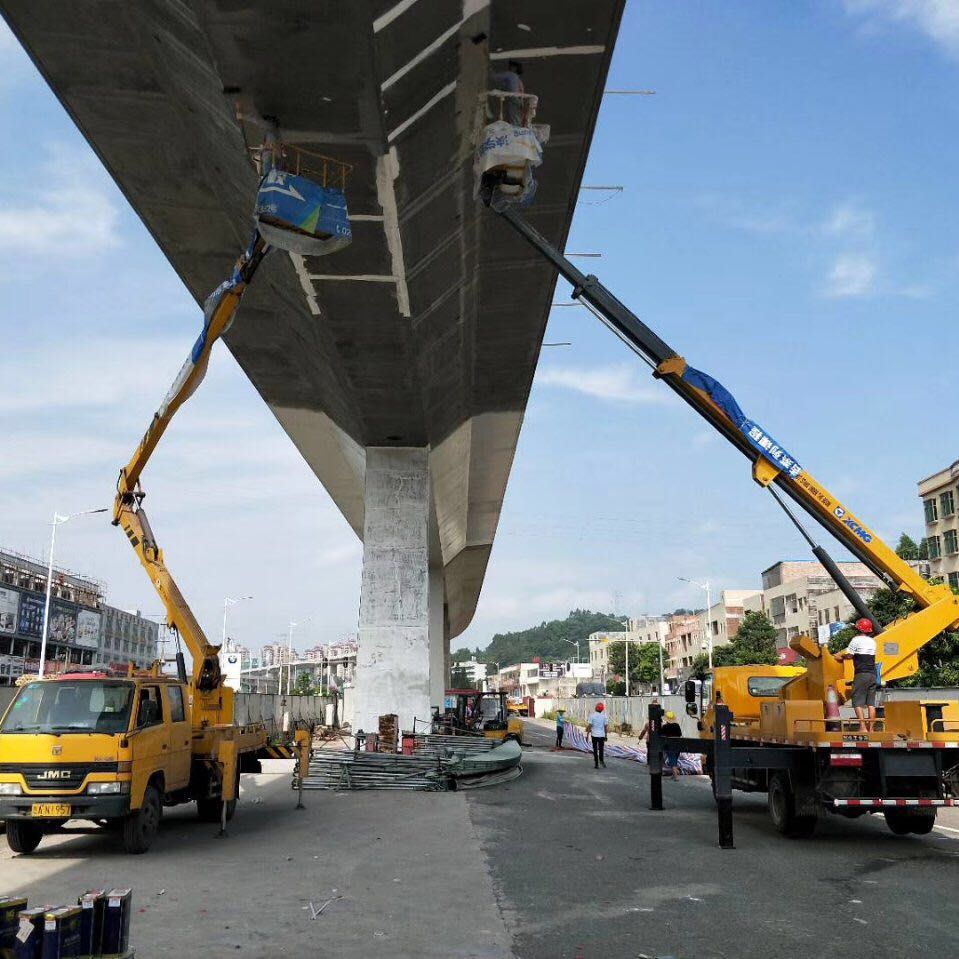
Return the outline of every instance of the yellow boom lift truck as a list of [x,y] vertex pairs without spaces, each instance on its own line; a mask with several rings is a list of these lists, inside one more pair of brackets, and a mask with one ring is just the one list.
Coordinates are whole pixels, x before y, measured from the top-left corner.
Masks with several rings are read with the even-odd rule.
[[[705,755],[719,805],[720,845],[732,846],[731,788],[768,791],[770,816],[779,832],[794,836],[809,835],[824,811],[850,817],[881,811],[894,833],[929,833],[938,807],[959,804],[959,703],[942,699],[888,702],[883,720],[867,732],[839,718],[837,706],[851,695],[852,663],[840,661],[813,638],[801,635],[789,643],[806,661],[803,668],[757,666],[716,668],[704,704],[690,703],[690,712],[699,716],[701,738],[670,740],[671,747]],[[589,309],[649,366],[653,375],[676,393],[750,461],[753,480],[773,496],[860,616],[872,621],[877,641],[877,666],[884,683],[916,674],[919,650],[942,632],[959,628],[959,598],[947,586],[928,582],[886,545],[869,525],[811,474],[759,424],[747,417],[731,394],[715,378],[691,366],[625,306],[595,277],[584,275],[519,215],[515,202],[500,190],[501,170],[493,166],[484,174],[480,193],[485,202],[572,285],[572,296]],[[808,514],[889,587],[913,599],[915,611],[882,629],[834,561],[799,519],[789,500]],[[653,734],[649,752],[653,808],[662,808],[660,710],[652,706]]]
[[205,374],[213,344],[229,329],[242,297],[261,262],[272,247],[314,255],[334,252],[351,241],[343,190],[348,166],[282,145],[271,130],[254,154],[261,175],[252,238],[230,276],[204,303],[204,329],[128,464],[120,471],[112,520],[123,529],[165,607],[168,625],[185,644],[192,659],[192,675],[188,676],[183,651],[177,649],[177,676],[162,675],[159,662],[146,672],[129,671],[125,678],[96,673],[45,676],[23,683],[0,723],[0,813],[11,849],[22,854],[35,851],[45,831],[59,828],[69,819],[121,826],[124,847],[128,853],[144,853],[154,841],[163,807],[195,801],[201,819],[225,825],[235,812],[240,772],[259,770],[259,756],[276,756],[263,725],[235,726],[233,690],[223,683],[217,646],[210,643],[171,576],[142,506],[141,473],[179,406],[194,392]]

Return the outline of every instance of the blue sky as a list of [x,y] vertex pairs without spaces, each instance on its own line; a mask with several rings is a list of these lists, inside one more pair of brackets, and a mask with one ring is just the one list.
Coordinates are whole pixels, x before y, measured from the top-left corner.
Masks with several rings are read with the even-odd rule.
[[[568,249],[602,253],[602,259],[582,261],[680,353],[724,382],[745,409],[883,535],[922,533],[915,483],[959,456],[952,414],[957,344],[954,304],[959,287],[959,213],[954,173],[959,137],[959,5],[947,0],[824,0],[791,4],[632,2],[623,23],[608,86],[657,90],[653,97],[606,97],[584,182],[624,186],[613,198],[584,192]],[[0,285],[1,381],[0,544],[42,556],[52,514],[108,504],[117,473],[177,370],[199,324],[199,311],[15,42],[0,27],[0,125],[15,146],[0,155]],[[584,310],[555,309],[546,339],[574,345],[543,351],[487,580],[474,624],[455,645],[484,645],[494,631],[523,627],[582,605],[640,615],[698,602],[699,592],[676,578],[710,579],[716,588],[758,588],[760,571],[778,559],[805,557],[804,546],[767,495],[750,482],[746,463],[648,375],[648,370]],[[226,351],[219,350],[205,385],[177,420],[145,478],[154,526],[180,584],[209,632],[218,635],[224,594],[255,596],[231,612],[232,633],[252,646],[271,641],[297,619],[299,646],[334,639],[356,628],[361,547]],[[108,581],[111,602],[157,614],[159,605],[120,533],[96,517],[63,526],[57,558]]]

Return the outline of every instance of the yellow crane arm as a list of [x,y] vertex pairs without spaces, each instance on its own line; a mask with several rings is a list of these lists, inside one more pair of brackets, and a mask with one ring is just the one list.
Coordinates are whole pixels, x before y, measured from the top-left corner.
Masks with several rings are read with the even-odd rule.
[[[884,628],[877,640],[877,662],[881,664],[883,681],[909,676],[918,669],[917,651],[945,629],[959,629],[959,600],[946,585],[929,583],[896,554],[873,530],[808,472],[760,426],[747,418],[733,397],[718,381],[693,367],[626,306],[594,276],[581,273],[568,258],[520,216],[515,205],[500,200],[494,181],[484,181],[479,192],[485,203],[549,261],[572,286],[572,296],[586,306],[652,368],[655,377],[660,378],[751,461],[755,481],[771,490],[841,589],[861,616],[873,617],[859,595],[822,547],[818,546],[778,494],[784,493],[841,541],[853,555],[894,588],[912,596],[919,610]],[[829,676],[841,666],[815,642],[807,640],[801,651],[816,660],[820,675],[817,681],[817,695],[824,695]]]
[[169,625],[176,629],[190,653],[193,661],[193,685],[200,706],[214,722],[221,703],[220,686],[219,647],[209,642],[164,563],[163,552],[157,544],[142,504],[145,494],[140,485],[140,477],[159,441],[177,411],[197,388],[205,375],[213,345],[229,329],[246,288],[268,249],[256,230],[250,243],[238,260],[230,277],[207,298],[204,307],[204,328],[130,460],[120,472],[113,510],[113,524],[122,527],[163,604]]
[[[774,484],[815,517],[856,555],[894,587],[913,598],[920,611],[886,627],[877,638],[877,657],[883,681],[905,678],[918,670],[917,651],[942,631],[959,628],[959,599],[947,585],[929,583],[843,502],[797,463],[756,425],[753,434],[736,427],[710,393],[685,375],[689,367],[683,357],[673,356],[659,363],[654,374],[663,379],[694,408],[752,460],[753,479],[764,488]],[[819,651],[808,643],[797,649],[808,658]],[[753,443],[765,445],[768,439],[767,456],[757,452]]]

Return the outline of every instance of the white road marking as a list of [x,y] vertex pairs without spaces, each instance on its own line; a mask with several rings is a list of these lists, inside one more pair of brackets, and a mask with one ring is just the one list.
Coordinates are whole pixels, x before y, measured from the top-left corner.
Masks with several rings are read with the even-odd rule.
[[527,59],[571,55],[596,55],[605,52],[605,46],[599,45],[581,45],[583,46],[531,48],[492,52],[490,60]]
[[441,47],[444,43],[458,32],[471,16],[489,6],[489,0],[464,0],[462,19],[446,30],[435,40],[383,82],[380,90],[385,91],[394,84],[416,66]]
[[415,113],[396,128],[388,134],[388,141],[392,141],[435,106],[439,102],[454,91],[458,82],[454,80],[444,87],[436,94],[422,107]]
[[377,158],[376,175],[377,197],[383,211],[384,230],[391,257],[391,265],[396,281],[397,304],[400,314],[405,317],[410,317],[410,303],[406,276],[404,255],[398,221],[398,211],[394,186],[394,181],[399,177],[399,162],[396,147],[391,147],[387,154]]
[[312,285],[310,276],[306,267],[305,256],[290,251],[289,255],[297,275],[306,298],[309,309],[314,316],[321,316],[321,311],[316,300],[315,290]]
[[456,34],[462,25],[462,21],[456,23],[442,34],[435,40],[383,82],[380,89],[384,92],[429,56],[441,47],[445,42]]
[[315,274],[309,274],[309,280],[336,281],[349,281],[382,282],[395,283],[398,279],[392,275],[374,275],[370,274],[358,275],[337,275]]
[[401,1],[391,8],[379,17],[373,23],[373,29],[374,33],[378,33],[415,4],[418,0],[399,0]]

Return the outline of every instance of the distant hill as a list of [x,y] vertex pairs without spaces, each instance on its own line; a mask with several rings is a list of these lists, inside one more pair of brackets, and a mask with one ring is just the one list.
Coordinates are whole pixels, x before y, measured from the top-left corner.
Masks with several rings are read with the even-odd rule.
[[488,663],[498,663],[502,666],[515,663],[532,661],[537,656],[545,660],[574,661],[576,656],[576,647],[563,640],[580,641],[580,654],[582,661],[587,662],[589,653],[587,639],[590,634],[597,631],[620,631],[624,629],[623,621],[625,617],[585,610],[572,610],[565,620],[553,620],[519,631],[495,634],[486,648],[471,650],[464,647],[453,651],[451,658],[454,663],[468,660],[475,656],[478,661]]

